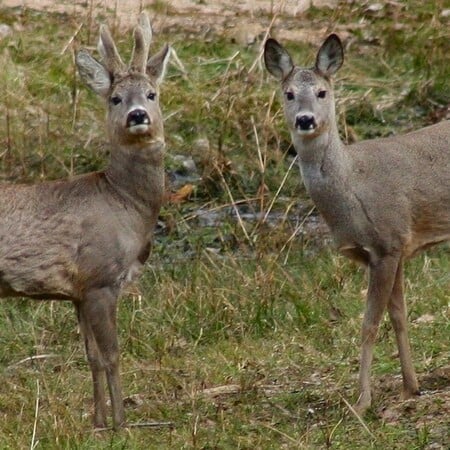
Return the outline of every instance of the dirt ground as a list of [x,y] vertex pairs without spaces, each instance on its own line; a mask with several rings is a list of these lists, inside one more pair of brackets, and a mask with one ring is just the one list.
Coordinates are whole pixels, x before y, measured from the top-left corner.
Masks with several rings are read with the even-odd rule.
[[181,29],[205,39],[216,34],[225,35],[243,45],[252,44],[265,33],[271,24],[276,30],[276,37],[285,40],[305,40],[311,42],[319,41],[327,30],[312,29],[310,24],[297,22],[296,18],[312,6],[333,10],[338,0],[207,0],[203,1],[193,0],[128,0],[124,1],[88,0],[2,0],[0,5],[6,7],[17,7],[71,14],[75,13],[81,17],[89,15],[94,22],[99,16],[103,21],[105,16],[114,18],[116,28],[129,28],[135,24],[138,13],[144,8],[149,11],[153,26],[156,32],[162,29]]
[[94,16],[100,12],[116,10],[122,21],[126,22],[133,19],[140,9],[151,8],[155,5],[159,5],[155,9],[163,10],[166,8],[171,14],[180,16],[191,15],[195,17],[202,16],[207,16],[207,20],[211,22],[211,16],[219,16],[248,15],[252,17],[263,11],[265,14],[279,12],[286,15],[294,16],[306,10],[312,5],[319,7],[327,6],[332,7],[337,4],[337,0],[226,0],[207,0],[200,2],[196,0],[169,0],[165,1],[151,0],[129,0],[123,1],[117,0],[113,2],[104,0],[9,0],[2,0],[2,5],[8,7],[24,7],[33,9],[63,12],[77,11],[82,12],[92,8],[94,12]]

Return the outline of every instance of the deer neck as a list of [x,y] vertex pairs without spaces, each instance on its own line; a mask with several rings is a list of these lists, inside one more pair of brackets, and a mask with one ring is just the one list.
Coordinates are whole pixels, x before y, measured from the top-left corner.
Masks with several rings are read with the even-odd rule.
[[327,205],[331,202],[337,201],[349,191],[349,176],[351,172],[351,162],[338,133],[337,127],[334,125],[328,127],[320,134],[314,137],[302,136],[295,132],[292,133],[292,138],[298,155],[300,168],[303,180],[307,190],[319,209],[323,209],[323,205]]
[[152,217],[158,212],[163,200],[164,188],[164,169],[163,165],[165,145],[163,141],[155,141],[144,145],[131,145],[115,144],[111,150],[110,162],[105,172],[106,177],[110,184],[128,205],[132,205],[144,217]]

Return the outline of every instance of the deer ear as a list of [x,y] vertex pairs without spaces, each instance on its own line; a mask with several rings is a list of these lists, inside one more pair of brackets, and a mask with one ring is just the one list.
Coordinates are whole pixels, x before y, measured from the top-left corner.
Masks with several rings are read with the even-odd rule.
[[160,51],[148,59],[146,67],[146,72],[149,77],[158,84],[163,80],[165,74],[168,61],[170,56],[171,48],[166,44]]
[[267,70],[276,78],[281,81],[291,72],[294,67],[293,62],[289,54],[284,47],[279,44],[276,40],[270,38],[266,41],[264,51],[264,59]]
[[315,68],[323,75],[328,77],[335,74],[343,64],[344,56],[343,52],[343,48],[340,38],[335,34],[331,34],[324,42],[320,48],[317,55],[316,59]]
[[111,78],[110,74],[106,68],[86,51],[81,49],[76,55],[76,62],[80,76],[84,83],[96,93],[104,97],[108,95],[111,84]]

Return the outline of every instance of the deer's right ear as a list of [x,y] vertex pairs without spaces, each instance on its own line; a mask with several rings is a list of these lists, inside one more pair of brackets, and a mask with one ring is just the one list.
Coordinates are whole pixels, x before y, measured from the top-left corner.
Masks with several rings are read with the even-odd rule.
[[111,78],[110,74],[106,68],[94,58],[85,50],[80,50],[76,55],[76,62],[80,76],[84,83],[96,93],[104,97],[108,95],[111,85]]
[[270,38],[265,42],[264,55],[264,59],[267,70],[276,78],[281,81],[291,72],[294,66],[293,62],[289,54],[284,47],[279,44],[276,40]]

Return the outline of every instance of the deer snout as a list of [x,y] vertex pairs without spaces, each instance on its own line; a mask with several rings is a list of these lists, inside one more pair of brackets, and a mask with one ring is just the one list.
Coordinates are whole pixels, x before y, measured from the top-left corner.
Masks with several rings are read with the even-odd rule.
[[146,110],[138,108],[140,109],[135,109],[130,111],[127,116],[126,125],[129,130],[133,132],[138,132],[147,130],[151,122],[150,118]]
[[302,131],[313,131],[316,129],[317,125],[314,115],[310,114],[300,114],[296,116],[295,123],[295,128]]

